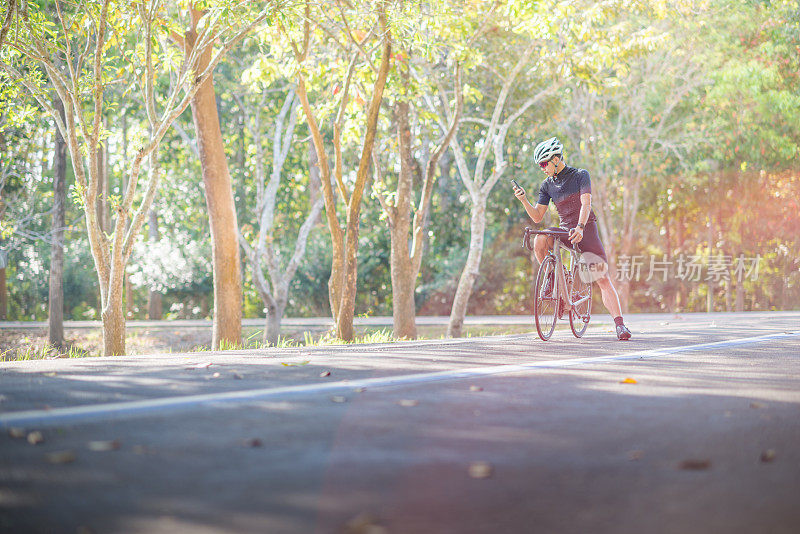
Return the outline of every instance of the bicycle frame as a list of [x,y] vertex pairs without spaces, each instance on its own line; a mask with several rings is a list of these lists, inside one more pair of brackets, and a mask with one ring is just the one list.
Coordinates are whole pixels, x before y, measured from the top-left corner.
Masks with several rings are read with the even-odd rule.
[[[570,299],[576,276],[579,276],[578,269],[578,251],[574,250],[563,245],[559,239],[555,238],[553,247],[548,254],[555,257],[556,261],[556,278],[558,290],[558,294],[567,305],[566,310],[568,312],[575,308],[576,314],[580,316],[582,320],[586,321],[588,319],[577,313],[577,307],[581,304],[589,299],[589,296],[583,297],[574,302]],[[563,249],[567,251],[569,258],[569,267],[565,269],[564,260],[562,254]],[[570,272],[570,279],[567,280],[566,272]]]
[[[547,235],[552,237],[554,242],[552,248],[548,251],[548,255],[554,258],[556,266],[556,298],[560,297],[566,304],[566,312],[575,309],[575,313],[585,322],[588,322],[589,318],[579,314],[575,308],[588,300],[590,296],[583,297],[573,302],[571,299],[572,287],[575,280],[575,276],[579,276],[577,269],[579,258],[580,249],[576,244],[574,249],[563,245],[558,237],[565,232],[549,231],[538,231],[526,227],[522,245],[529,250],[533,250],[530,241],[531,235]],[[571,281],[567,280],[562,253],[563,249],[567,251],[570,259],[570,264],[568,269],[571,274]]]

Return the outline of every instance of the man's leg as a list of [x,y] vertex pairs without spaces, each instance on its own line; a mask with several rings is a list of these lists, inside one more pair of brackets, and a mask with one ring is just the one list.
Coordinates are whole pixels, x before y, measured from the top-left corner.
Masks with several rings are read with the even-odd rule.
[[539,234],[535,236],[534,241],[534,253],[540,265],[542,263],[548,251],[552,248],[553,244],[553,238],[548,236]]
[[[534,253],[540,265],[544,262],[545,257],[554,244],[553,240],[554,238],[543,235],[536,235],[534,241]],[[550,296],[555,286],[554,274],[552,271],[544,282],[543,295]]]
[[630,339],[631,335],[630,331],[625,326],[622,319],[621,307],[618,294],[607,272],[603,277],[596,280],[600,288],[603,302],[605,306],[615,320],[617,335],[618,339],[623,340]]

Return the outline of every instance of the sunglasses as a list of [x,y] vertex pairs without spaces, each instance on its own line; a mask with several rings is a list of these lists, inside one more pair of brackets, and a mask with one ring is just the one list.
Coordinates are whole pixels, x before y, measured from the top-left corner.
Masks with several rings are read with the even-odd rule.
[[539,164],[540,166],[543,170],[545,169],[552,159],[544,162],[540,162]]

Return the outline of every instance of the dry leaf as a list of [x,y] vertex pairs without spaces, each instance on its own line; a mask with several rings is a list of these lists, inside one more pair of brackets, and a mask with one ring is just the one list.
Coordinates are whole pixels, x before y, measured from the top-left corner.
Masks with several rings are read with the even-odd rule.
[[639,450],[633,450],[628,453],[628,459],[631,461],[636,461],[640,460],[643,456],[643,451]]
[[329,399],[333,402],[338,403],[343,403],[347,401],[347,398],[343,396],[333,396]]
[[205,363],[201,363],[195,364],[185,368],[187,370],[201,369],[205,369],[211,366],[213,364],[210,362],[203,362]]
[[476,392],[480,392],[483,391],[483,388],[479,386],[473,385],[471,386],[470,387],[470,391]]
[[250,438],[242,441],[243,446],[253,448],[261,447],[264,443],[258,438]]
[[689,459],[681,461],[678,467],[683,470],[704,470],[709,469],[711,465],[711,461],[708,459]]
[[398,402],[399,405],[405,407],[414,407],[418,405],[420,401],[416,400],[408,399],[403,399],[399,401]]
[[767,406],[763,403],[759,402],[751,402],[750,407],[753,409],[762,409],[766,407]]
[[70,450],[64,451],[58,451],[46,454],[45,457],[48,462],[54,464],[64,464],[73,462],[76,460],[76,456],[74,452]]
[[763,451],[760,457],[760,461],[764,463],[768,463],[773,461],[775,459],[776,455],[776,451],[772,449],[768,449],[768,450]]
[[89,450],[100,452],[110,451],[115,450],[119,450],[121,447],[121,442],[118,440],[114,440],[110,441],[93,441],[89,442],[88,446]]
[[331,375],[330,371],[325,371],[321,373],[320,372],[320,377],[327,377]]
[[379,524],[379,520],[371,514],[364,512],[362,512],[347,522],[344,527],[343,532],[346,534],[386,534],[389,532],[386,528]]
[[470,463],[468,471],[470,477],[477,479],[483,479],[491,477],[493,472],[492,466],[487,462],[481,461]]
[[16,427],[11,427],[8,431],[9,436],[13,438],[18,439],[24,438],[28,435],[25,429]]
[[232,376],[234,377],[232,378],[239,380],[243,379],[243,376],[237,372],[234,372]]
[[37,431],[29,433],[27,437],[27,441],[32,445],[36,445],[40,443],[44,442],[44,438],[41,432]]
[[628,377],[621,381],[620,383],[625,384],[637,384],[637,382],[635,379]]

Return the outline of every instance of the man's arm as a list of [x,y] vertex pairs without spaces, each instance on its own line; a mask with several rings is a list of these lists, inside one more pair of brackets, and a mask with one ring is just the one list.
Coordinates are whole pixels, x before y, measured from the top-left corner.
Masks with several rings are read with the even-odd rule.
[[538,204],[534,207],[527,199],[524,189],[520,188],[515,188],[515,196],[520,200],[529,216],[535,223],[541,222],[547,209],[547,205]]
[[591,209],[591,193],[585,193],[580,195],[581,205],[581,209],[579,215],[579,223],[585,225],[590,215]]
[[570,234],[569,238],[572,243],[577,243],[582,240],[584,231],[583,226],[588,220],[591,210],[591,193],[584,193],[580,195],[581,207],[579,215],[579,220],[578,222],[579,226],[570,230]]

